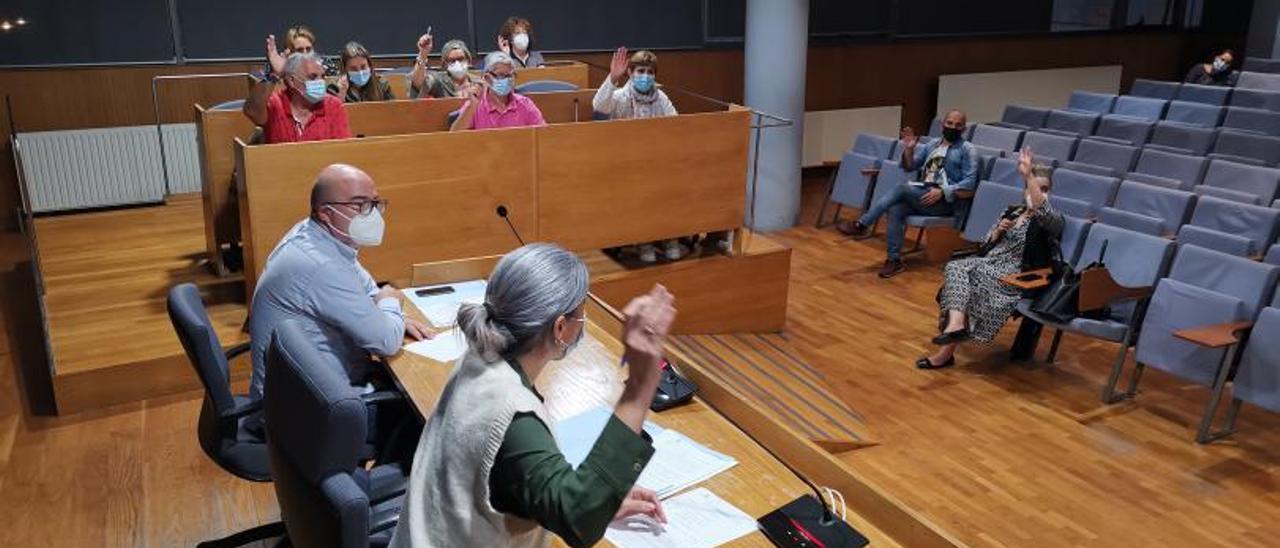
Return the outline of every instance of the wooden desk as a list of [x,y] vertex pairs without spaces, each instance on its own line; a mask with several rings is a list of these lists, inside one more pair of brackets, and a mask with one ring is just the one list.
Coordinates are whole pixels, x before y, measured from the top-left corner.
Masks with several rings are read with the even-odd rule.
[[[673,428],[702,444],[739,460],[737,466],[698,485],[706,488],[756,518],[810,491],[803,482],[764,449],[704,401],[701,395],[693,403],[661,413],[651,413],[649,419],[665,428]],[[553,419],[565,418],[599,405],[612,405],[621,393],[623,373],[617,366],[621,352],[618,336],[621,326],[614,310],[592,298],[587,303],[588,331],[578,349],[564,361],[552,363],[535,382],[547,401],[548,412]],[[403,391],[409,396],[420,416],[429,417],[453,366],[403,351],[389,359],[390,369]],[[874,546],[897,546],[897,542],[856,514],[853,506],[857,496],[843,489],[850,502],[848,522],[871,540]],[[828,458],[823,450],[802,439],[791,430],[775,425],[768,426],[772,436],[789,435],[793,450],[802,450],[819,458]],[[761,533],[756,532],[735,542],[734,546],[771,546]],[[693,365],[680,353],[668,350],[669,359],[687,372]],[[408,300],[403,299],[406,315],[426,320]],[[475,259],[478,268],[493,264],[492,257]],[[464,272],[477,269],[459,268],[455,265],[441,271]],[[704,389],[714,380],[699,378],[696,382]],[[840,486],[821,477],[813,477],[816,483]],[[423,272],[424,278],[434,282],[443,280]],[[721,387],[710,394],[725,394]]]

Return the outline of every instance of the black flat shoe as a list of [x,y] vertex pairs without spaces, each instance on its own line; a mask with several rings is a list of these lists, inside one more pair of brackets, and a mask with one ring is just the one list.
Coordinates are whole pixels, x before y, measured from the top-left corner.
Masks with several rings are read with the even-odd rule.
[[937,365],[933,364],[928,356],[918,359],[915,365],[918,369],[939,369],[948,367],[954,365],[955,361],[954,355],[945,362]]
[[970,333],[968,328],[941,334],[933,338],[932,342],[936,345],[942,346],[965,341],[970,338]]

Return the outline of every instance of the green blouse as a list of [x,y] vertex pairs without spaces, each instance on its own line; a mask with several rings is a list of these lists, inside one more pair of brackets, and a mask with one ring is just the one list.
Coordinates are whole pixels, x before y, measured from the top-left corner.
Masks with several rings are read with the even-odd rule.
[[[518,413],[508,427],[489,476],[490,502],[496,510],[535,521],[573,546],[588,546],[598,542],[654,452],[649,437],[633,431],[615,416],[611,417],[585,460],[576,470],[565,460],[548,426],[532,413]],[[527,388],[542,399],[520,366],[513,360],[508,360]]]

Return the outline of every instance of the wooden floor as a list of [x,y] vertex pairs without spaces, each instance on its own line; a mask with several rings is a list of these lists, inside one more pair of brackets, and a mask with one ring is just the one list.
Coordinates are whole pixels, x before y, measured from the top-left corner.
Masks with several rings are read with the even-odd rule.
[[[842,460],[964,542],[976,546],[1268,546],[1280,535],[1280,417],[1246,406],[1235,438],[1206,447],[1192,442],[1194,426],[1206,393],[1153,371],[1147,373],[1138,403],[1088,421],[1078,418],[1093,409],[1115,346],[1066,337],[1058,366],[1046,369],[1005,363],[1010,332],[988,347],[963,348],[957,368],[929,373],[912,368],[936,325],[933,297],[941,277],[936,267],[913,262],[908,273],[886,282],[874,277],[883,255],[882,241],[852,242],[831,232],[799,227],[780,235],[794,249],[788,329],[782,336],[799,359],[808,364],[873,428],[879,445],[843,454]],[[196,393],[190,393],[56,419],[32,418],[22,411],[13,361],[19,347],[40,341],[10,340],[0,343],[0,511],[8,523],[0,529],[0,546],[175,546],[232,532],[277,517],[270,486],[237,481],[208,462],[195,443]],[[0,245],[8,253],[0,267],[21,259],[21,246]],[[807,212],[814,210],[813,186],[806,196]]]

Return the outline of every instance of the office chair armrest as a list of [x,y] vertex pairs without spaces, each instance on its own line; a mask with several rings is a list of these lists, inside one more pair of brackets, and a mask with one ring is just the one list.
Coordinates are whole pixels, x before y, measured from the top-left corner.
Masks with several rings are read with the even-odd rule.
[[391,402],[401,402],[405,401],[405,396],[400,392],[392,390],[384,390],[360,395],[363,403],[378,405]]
[[1043,288],[1049,286],[1049,277],[1052,272],[1052,268],[1043,268],[1039,269],[1011,274],[1001,278],[1001,281],[1007,285],[1024,290],[1031,290]]
[[250,401],[238,407],[232,409],[221,416],[222,419],[227,420],[238,419],[259,411],[262,409],[262,400],[258,400],[256,401]]
[[1239,342],[1241,332],[1252,327],[1253,321],[1235,321],[1192,328],[1181,329],[1174,332],[1175,337],[1209,348],[1220,348],[1230,346]]
[[225,351],[225,360],[230,361],[236,357],[251,350],[251,343],[243,343],[233,346]]

